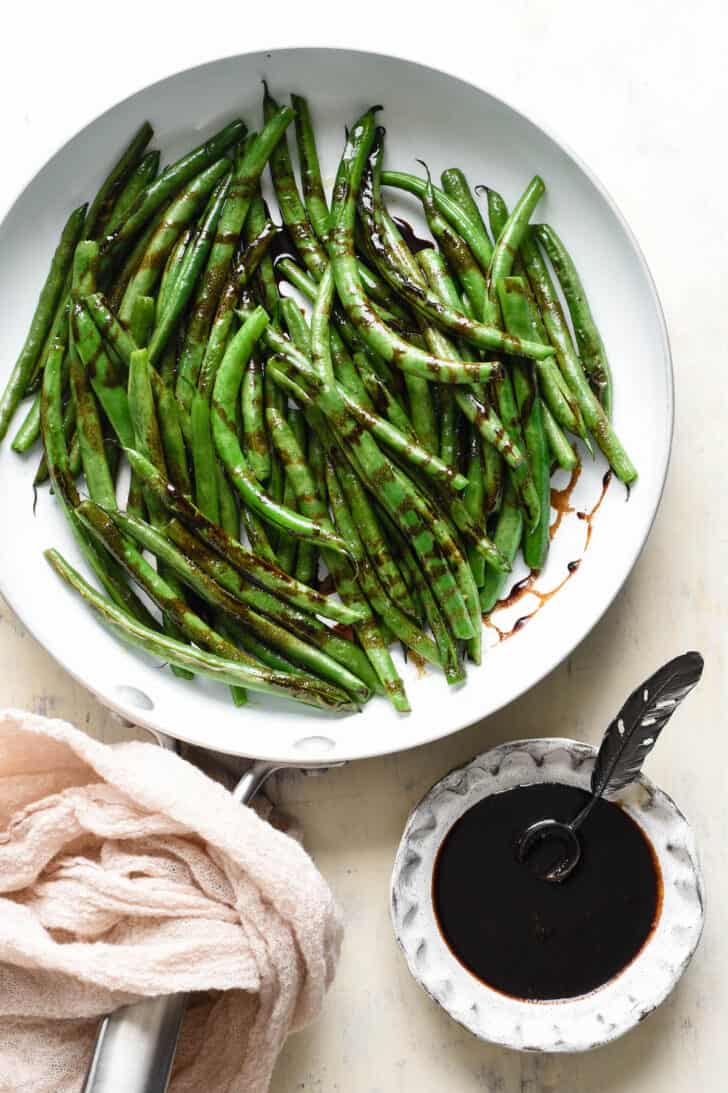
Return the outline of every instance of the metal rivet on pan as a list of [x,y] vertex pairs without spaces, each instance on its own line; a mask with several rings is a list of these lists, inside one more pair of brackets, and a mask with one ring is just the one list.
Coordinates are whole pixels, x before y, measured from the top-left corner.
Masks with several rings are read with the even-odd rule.
[[129,705],[134,706],[139,709],[150,710],[154,709],[154,703],[150,697],[144,692],[138,688],[130,685],[117,685],[115,689],[120,700]]
[[322,736],[312,736],[299,739],[294,744],[294,749],[307,755],[314,755],[329,752],[335,748],[335,742],[329,738]]

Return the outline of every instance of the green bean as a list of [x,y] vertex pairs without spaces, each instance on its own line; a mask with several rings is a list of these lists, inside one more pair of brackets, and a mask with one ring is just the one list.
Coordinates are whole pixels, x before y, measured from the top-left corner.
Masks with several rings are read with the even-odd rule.
[[[466,486],[466,478],[423,446],[415,439],[376,414],[365,409],[342,387],[336,385],[337,404],[346,411],[375,437],[434,480],[446,483],[459,490]],[[288,374],[292,363],[294,367],[296,386],[290,391],[298,398],[303,394],[313,400],[320,396],[323,390],[321,382],[312,375],[310,368],[303,368],[299,357],[295,361],[281,355],[271,359],[277,373],[276,365]],[[273,343],[277,349],[282,349],[281,341],[276,338]],[[333,421],[338,417],[335,412]]]
[[161,277],[156,300],[155,325],[159,325],[169,305],[170,297],[179,276],[188,246],[193,236],[193,227],[189,227],[180,234],[168,255]]
[[[322,443],[316,431],[308,427],[307,459],[318,498],[324,502],[326,496],[325,473],[325,455]],[[319,551],[311,544],[299,544],[296,572],[296,578],[307,584],[316,584],[318,579],[319,563]]]
[[[523,517],[511,479],[506,482],[501,508],[493,539],[502,553],[512,563],[515,559],[521,541],[523,529]],[[480,592],[480,607],[484,614],[491,612],[496,605],[504,586],[507,575],[488,567],[486,571],[485,580]]]
[[89,239],[82,239],[77,245],[74,252],[72,267],[71,292],[74,298],[79,298],[95,292],[99,265],[100,252],[98,243]]
[[[456,389],[455,398],[459,408],[469,422],[473,425],[485,442],[494,445],[506,460],[511,470],[520,497],[531,522],[536,526],[539,516],[539,498],[532,477],[520,434],[520,423],[508,373],[503,373],[491,382],[498,396],[501,418],[497,415],[487,401],[482,402],[476,393],[487,400],[487,393],[481,388],[475,388],[472,393]],[[447,294],[455,290],[453,285],[444,274],[441,260],[434,259],[422,252],[421,263],[439,293]],[[427,328],[428,343],[434,351],[439,352],[445,343],[439,331]],[[491,564],[498,560],[497,551],[490,551]]]
[[[523,538],[523,552],[526,563],[532,570],[540,570],[544,563],[549,544],[550,470],[547,441],[543,417],[543,404],[539,394],[534,371],[527,368],[525,362],[515,362],[513,369],[513,384],[534,484],[539,496],[540,518],[536,527],[528,527]],[[498,300],[507,328],[518,336],[522,335],[527,327],[528,318],[519,308],[511,309],[510,303],[514,298],[523,299],[524,281],[520,278],[503,277],[498,283]]]
[[184,497],[171,483],[158,473],[152,464],[132,448],[126,453],[130,463],[148,488],[154,492],[167,510],[193,529],[203,540],[245,576],[304,610],[347,624],[354,624],[367,616],[359,611],[344,606],[291,578],[269,562],[245,549],[241,544],[205,518],[189,499]]
[[104,349],[101,336],[83,303],[78,300],[72,304],[71,319],[75,347],[88,373],[91,385],[122,446],[129,446],[133,438],[133,433],[124,378],[119,366],[113,362]]
[[132,473],[129,484],[126,505],[126,511],[131,515],[135,515],[145,519],[147,515],[147,509],[144,497],[144,488],[141,482],[136,475]]
[[[281,569],[291,576],[295,575],[296,556],[298,544],[296,538],[280,529],[277,536],[276,551],[277,561]],[[282,503],[285,507],[295,511],[297,506],[294,487],[289,477],[285,475],[283,487]]]
[[27,387],[27,394],[35,393],[36,385],[39,390],[42,383],[41,376],[50,348],[58,342],[67,343],[69,334],[70,294],[72,279],[72,267],[67,272],[45,341],[33,367],[30,380]]
[[[502,372],[491,381],[499,405],[500,419],[488,405],[481,402],[472,394],[457,390],[455,396],[459,407],[465,416],[488,442],[494,444],[507,460],[519,497],[529,520],[529,526],[536,527],[540,514],[540,501],[527,458],[524,454],[518,412],[508,372]],[[425,269],[432,269],[433,279],[438,286],[438,291],[449,291],[437,265],[423,259]],[[428,327],[427,335],[430,348],[437,352],[441,351],[442,337],[438,331]],[[498,557],[498,551],[491,551],[491,565]],[[485,397],[485,392],[476,388],[479,394]]]
[[[270,435],[286,472],[286,483],[290,488],[291,508],[295,502],[299,511],[321,525],[328,533],[333,534],[333,529],[324,505],[317,495],[316,486],[305,460],[300,439],[300,427],[303,423],[301,412],[290,408],[286,421],[276,400],[269,398],[266,402],[266,418]],[[289,558],[292,566],[293,558]],[[299,425],[295,424],[298,417]]]
[[369,688],[343,665],[332,657],[278,625],[223,588],[201,567],[170,542],[167,536],[158,532],[149,524],[117,514],[112,516],[115,524],[158,558],[185,584],[210,604],[235,619],[267,643],[283,652],[287,658],[302,665],[339,686],[361,702],[369,697]]
[[234,263],[229,277],[221,293],[202,361],[197,382],[201,391],[206,392],[212,389],[217,371],[222,360],[235,319],[235,309],[240,293],[264,260],[273,238],[277,231],[271,221],[267,221]]
[[[421,314],[434,323],[479,348],[541,359],[551,354],[552,350],[544,345],[514,338],[495,327],[470,319],[462,312],[449,307],[425,286],[406,276],[393,259],[386,240],[378,234],[368,213],[376,201],[378,154],[375,148],[374,155],[370,156],[362,180],[360,207],[365,221],[369,229],[368,240],[380,261],[380,266],[390,284]],[[470,383],[488,377],[472,375],[467,378]]]
[[[492,247],[486,235],[478,230],[477,226],[465,212],[459,204],[437,187],[433,187],[433,198],[437,208],[467,243],[478,262],[483,272],[487,271],[492,253]],[[416,176],[404,172],[382,171],[382,185],[404,190],[422,199],[426,193],[427,181]]]
[[372,366],[368,355],[364,352],[356,352],[354,356],[354,362],[374,408],[379,416],[385,418],[411,441],[416,440],[413,426],[406,411],[398,398],[389,388]]
[[493,238],[497,241],[507,223],[509,214],[508,209],[500,193],[492,188],[480,186],[476,188],[476,192],[480,192],[485,188],[487,202],[490,228]]
[[126,218],[143,189],[153,181],[157,175],[160,159],[159,151],[154,150],[146,153],[129,176],[113,206],[111,213],[103,229],[108,234],[114,232]]
[[[280,210],[282,219],[301,258],[314,277],[319,278],[327,262],[326,253],[315,233],[299,194],[296,182],[286,136],[284,134],[269,157],[269,168]],[[264,118],[266,122],[281,108],[269,94],[267,85],[264,80],[264,95],[263,108]]]
[[[428,381],[418,376],[404,374],[404,380],[409,402],[410,417],[415,434],[426,449],[435,454],[440,450],[437,425],[432,395]],[[408,248],[404,241],[400,232],[381,204],[378,187],[375,194],[376,202],[375,215],[377,225],[396,260],[401,264],[413,261]]]
[[[216,308],[229,271],[235,248],[264,167],[294,116],[293,109],[286,107],[274,113],[268,120],[261,133],[251,139],[236,165],[232,184],[220,219],[218,231],[190,312],[179,365],[180,383],[194,385],[197,381]],[[183,389],[177,392],[186,402],[189,396]]]
[[[274,449],[271,449],[271,475],[265,487],[275,502],[282,502],[285,486],[285,471]],[[277,547],[279,538],[283,533],[264,523],[267,537],[273,550]]]
[[124,326],[119,321],[110,307],[107,298],[101,293],[95,293],[84,297],[83,302],[103,339],[114,354],[115,359],[127,368],[133,352],[140,347]]
[[[501,421],[508,437],[521,453],[526,452],[521,425],[521,418],[510,374],[502,374],[493,384]],[[528,529],[532,530],[537,527],[542,514],[539,491],[535,482],[527,455],[517,466],[509,465],[509,472],[524,512]],[[504,458],[507,449],[503,449]]]
[[264,482],[269,478],[271,471],[271,460],[264,420],[263,405],[263,380],[264,376],[262,360],[254,354],[248,364],[243,380],[241,400],[243,440],[244,449],[252,471],[260,482]]
[[637,472],[612,426],[600,402],[591,390],[574,347],[558,297],[536,242],[529,233],[525,236],[521,246],[521,251],[529,279],[537,300],[551,342],[555,349],[559,366],[573,393],[589,430],[617,475],[626,485],[636,480]]
[[[76,433],[75,404],[73,398],[69,398],[63,410],[63,434],[66,446],[69,450],[68,454],[69,466],[72,478],[76,478],[80,468],[80,450]],[[49,476],[45,451],[40,462],[32,486],[37,487],[47,480]],[[78,454],[79,465],[76,469],[72,465],[71,449],[75,443]]]
[[[461,306],[462,302],[452,276],[443,255],[439,251],[428,248],[420,251],[416,257],[416,261],[424,273],[430,286],[442,302],[447,303],[449,307],[457,308]],[[411,274],[414,280],[414,269]]]
[[[488,349],[523,355],[540,359],[550,354],[550,350],[542,345],[513,338],[496,328],[470,319],[461,311],[451,308],[419,280],[414,280],[401,269],[387,241],[378,231],[374,214],[378,201],[379,173],[381,162],[381,145],[375,144],[367,158],[366,167],[361,173],[360,210],[368,232],[367,240],[379,260],[380,268],[393,288],[419,312],[432,322],[482,349]],[[470,374],[467,379],[472,382],[486,377]],[[355,155],[351,162],[357,164],[362,157]],[[337,282],[340,297],[342,291]]]
[[488,362],[464,364],[460,361],[440,360],[405,341],[391,331],[379,318],[369,303],[363,290],[355,258],[353,232],[359,186],[369,148],[374,136],[374,119],[371,110],[355,124],[342,161],[332,203],[332,229],[329,246],[338,295],[347,314],[367,344],[387,361],[408,372],[441,382],[462,383],[487,379],[495,370]]
[[544,565],[549,543],[550,481],[550,467],[548,446],[543,417],[543,404],[538,392],[535,375],[523,362],[515,362],[513,379],[517,402],[523,423],[524,441],[528,452],[532,475],[539,494],[541,515],[536,528],[527,528],[524,534],[522,548],[525,562],[532,570],[540,570]]
[[244,506],[241,506],[241,520],[253,552],[269,563],[276,564],[276,557],[269,540],[264,523],[256,514]]
[[[485,490],[480,435],[472,427],[469,431],[469,444],[467,470],[468,483],[463,498],[467,510],[473,519],[479,522],[483,520],[484,512]],[[485,560],[482,555],[472,544],[468,550],[468,559],[476,585],[481,588],[484,580],[485,568]]]
[[578,458],[575,451],[551,413],[547,404],[543,402],[542,407],[544,426],[548,442],[549,449],[553,458],[560,467],[571,472],[578,464]]
[[162,382],[156,392],[157,411],[165,461],[170,479],[176,488],[189,497],[193,494],[187,459],[187,452],[180,422],[180,418],[182,411],[178,404],[173,391],[166,383]]
[[235,422],[237,403],[243,370],[246,366],[256,343],[269,321],[264,309],[258,308],[231,341],[219,370],[214,389],[212,405],[213,436],[218,453],[233,483],[245,503],[270,523],[303,539],[324,544],[336,551],[346,554],[346,548],[340,537],[320,525],[277,503],[262,491],[240,448]]
[[53,256],[48,274],[41,290],[25,341],[0,399],[0,441],[4,437],[20,402],[54,323],[54,319],[72,263],[74,251],[81,236],[86,210],[85,204],[72,212],[63,228],[59,242]]
[[[270,255],[264,255],[258,267],[256,280],[259,286],[261,300],[268,313],[275,319],[276,310],[280,299],[277,286],[275,273]],[[251,203],[249,211],[244,227],[244,235],[248,246],[269,220],[266,208],[258,187]]]
[[80,498],[74,481],[69,472],[68,459],[63,421],[61,372],[66,349],[61,343],[53,347],[48,360],[48,369],[44,373],[41,408],[42,432],[50,478],[54,491],[73,530],[73,512]]
[[438,210],[434,198],[434,190],[428,168],[423,164],[427,173],[427,183],[423,203],[428,226],[466,295],[475,316],[482,317],[485,313],[485,304],[487,292],[486,278],[478,265],[472,252],[465,241],[451,226]]
[[[318,362],[318,369],[327,381],[317,396],[316,403],[333,428],[338,440],[351,459],[356,459],[361,468],[362,476],[371,490],[373,482],[379,499],[405,533],[411,535],[413,545],[427,572],[436,596],[457,635],[468,639],[472,633],[463,598],[429,526],[417,510],[417,492],[409,479],[398,476],[392,464],[381,452],[372,436],[360,429],[347,412],[337,391],[330,358],[329,319],[334,287],[332,270],[329,266],[322,279],[312,319],[312,355]],[[279,351],[278,337],[270,328],[266,335],[273,348]],[[303,357],[302,363],[304,370],[308,364]]]
[[[355,522],[358,536],[375,571],[379,582],[392,603],[401,608],[403,612],[412,618],[417,618],[417,613],[401,573],[391,554],[385,538],[382,532],[372,505],[356,474],[348,464],[337,458],[335,464],[336,474],[345,498],[347,508]],[[328,459],[333,462],[334,456],[331,452]]]
[[[191,490],[184,439],[182,429],[182,410],[177,403],[174,394],[164,379],[160,380],[156,372],[150,371],[149,375],[154,391],[165,459],[171,479],[175,485],[185,493],[190,494]],[[117,320],[101,293],[84,298],[85,304],[110,350],[115,353],[116,360],[128,369],[132,353],[140,348],[133,337]],[[135,305],[134,321],[147,329],[149,321],[151,306],[147,297],[139,297]],[[139,493],[135,486],[132,497]],[[144,333],[136,333],[144,341]]]
[[332,362],[336,379],[358,403],[366,409],[373,409],[373,405],[353,358],[337,330],[335,324],[330,327],[330,335]]
[[400,548],[400,558],[404,568],[403,572],[408,573],[418,596],[422,602],[426,618],[435,639],[440,659],[448,685],[454,685],[464,681],[465,675],[462,658],[415,558],[398,529],[390,521],[389,528]]
[[486,517],[500,510],[503,490],[504,463],[501,455],[493,445],[483,440],[484,510]]
[[[236,570],[203,544],[178,521],[173,519],[167,527],[167,535],[180,551],[231,595],[257,612],[268,616],[278,624],[287,628],[301,640],[314,645],[346,668],[372,689],[377,689],[377,679],[365,656],[352,642],[340,637],[316,619],[283,603],[268,592],[250,585]],[[139,522],[132,524],[114,517],[119,527],[132,535]],[[142,544],[154,550],[149,542],[137,537]]]
[[528,230],[528,223],[535,208],[545,191],[543,180],[538,176],[534,176],[503,225],[496,242],[488,273],[488,288],[486,316],[488,322],[497,323],[499,314],[497,290],[499,281],[510,275],[515,257]]
[[150,243],[166,212],[166,206],[160,208],[138,237],[135,242],[130,242],[122,246],[116,256],[116,261],[112,263],[113,272],[110,276],[110,283],[105,289],[110,305],[117,314],[131,278],[135,274]]
[[440,665],[440,657],[435,643],[419,630],[407,616],[384,593],[368,558],[359,533],[359,528],[348,507],[345,492],[341,487],[341,480],[331,463],[327,462],[327,485],[336,524],[352,555],[357,560],[357,578],[368,600],[398,638],[430,663]]
[[136,345],[140,348],[146,348],[154,325],[155,302],[153,297],[141,295],[135,298],[128,326],[130,335]]
[[76,410],[76,422],[84,473],[91,498],[106,508],[112,509],[116,507],[116,496],[112,478],[107,461],[102,429],[95,398],[88,382],[87,375],[76,354],[71,352],[70,373],[72,397]]
[[[328,554],[327,563],[337,591],[344,603],[351,608],[361,611],[363,620],[354,625],[354,631],[368,660],[377,676],[386,696],[398,712],[410,712],[410,707],[404,686],[390,655],[384,635],[385,624],[376,622],[354,575],[349,561],[338,555]],[[329,480],[324,468],[325,481]]]
[[128,586],[120,567],[95,547],[80,525],[75,511],[80,499],[71,473],[63,428],[63,419],[61,399],[61,369],[66,347],[60,342],[51,348],[44,371],[41,406],[42,434],[49,474],[55,495],[81,553],[104,588],[118,606],[138,620],[154,625],[154,621],[146,608]]
[[394,664],[384,636],[385,624],[379,624],[371,618],[356,625],[355,632],[371,664],[388,699],[396,710],[401,713],[409,713],[411,709],[403,682]]
[[442,188],[445,194],[460,207],[464,214],[468,217],[473,229],[477,231],[484,249],[491,248],[490,239],[478,204],[470,188],[464,173],[458,168],[449,168],[442,172],[441,177]]
[[119,310],[119,317],[122,322],[128,322],[132,311],[134,300],[138,295],[147,295],[156,286],[167,258],[182,231],[186,229],[198,214],[203,203],[224,176],[229,175],[230,161],[223,157],[193,179],[169,206],[154,233],[136,271],[132,276],[126,288]]
[[[319,500],[320,495],[317,489],[312,470],[309,464],[309,433],[303,412],[297,407],[291,407],[289,411],[288,424],[298,444],[302,458],[310,475],[312,490]],[[297,579],[307,584],[311,584],[314,579],[313,575],[314,559],[318,557],[317,551],[313,544],[300,542],[297,546],[295,568],[294,572]],[[296,507],[300,508],[296,499]]]
[[102,243],[102,251],[109,252],[126,240],[133,238],[168,201],[173,198],[195,177],[205,173],[230,147],[242,139],[245,133],[245,124],[239,119],[230,123],[208,140],[165,169],[159,177],[152,182],[142,191],[127,218],[116,230],[106,235]]
[[[592,449],[579,406],[560,370],[555,356],[537,363],[541,392],[553,415],[562,427],[581,437],[591,453]],[[534,340],[546,343],[549,339],[529,283],[525,279],[523,294],[509,297],[509,306],[512,314],[519,309],[523,313],[519,321]],[[502,231],[508,221],[508,210],[500,194],[489,188],[488,197],[494,228],[499,227]],[[515,259],[520,275],[522,271],[520,259]]]
[[[452,572],[470,622],[470,634],[464,625],[453,628],[453,634],[468,641],[468,650],[472,660],[480,664],[482,633],[482,622],[478,608],[478,590],[469,565],[457,541],[454,529],[446,517],[439,511],[434,502],[422,493],[415,492],[413,499],[416,509],[431,530],[437,545]],[[479,536],[474,533],[480,547],[494,563],[505,565],[501,556],[494,545],[485,535]],[[463,518],[468,515],[464,505],[460,502]],[[397,469],[394,474],[401,480],[405,476]]]
[[293,345],[303,353],[310,357],[311,347],[311,333],[309,325],[298,304],[295,300],[289,297],[282,297],[280,303],[280,315]]
[[23,454],[31,449],[35,444],[40,434],[40,392],[35,395],[28,411],[12,441],[11,446],[12,450],[19,454]]
[[[358,566],[358,579],[352,574],[349,562],[324,550],[324,559],[334,579],[336,587],[344,602],[352,606],[366,606],[366,601],[361,598],[360,581],[365,594],[386,613],[396,611],[379,587],[376,577],[370,573],[364,574]],[[404,688],[383,642],[382,635],[372,619],[356,627],[356,632],[372,665],[393,705],[400,710],[409,708]],[[316,490],[316,484],[311,475],[307,480],[305,471],[299,482],[299,498],[302,512],[319,519],[328,512]],[[312,409],[309,413],[309,424],[316,428],[322,438],[326,435],[329,452],[335,453],[323,423]],[[348,545],[357,561],[361,558],[361,544],[358,535],[346,537]],[[324,468],[324,475],[330,500],[335,504],[333,487]],[[406,617],[401,615],[401,627],[412,639],[413,633]],[[326,370],[330,372],[330,362],[326,362]],[[325,281],[330,285],[330,277],[325,277]]]
[[180,667],[194,669],[195,673],[231,685],[243,685],[251,690],[280,695],[309,705],[339,711],[354,710],[355,706],[344,692],[326,683],[300,673],[277,672],[262,668],[248,658],[244,662],[237,653],[236,659],[225,658],[195,648],[160,634],[132,618],[94,590],[55,550],[47,550],[44,555],[56,572],[89,603],[116,635],[131,644]]
[[191,452],[194,471],[195,493],[195,503],[203,514],[215,524],[220,524],[220,517],[215,445],[213,441],[210,402],[196,389],[192,399],[190,416],[191,428]]
[[603,341],[594,320],[582,282],[572,258],[554,228],[547,224],[541,224],[534,228],[535,235],[544,248],[556,273],[568,307],[583,367],[607,414],[611,419],[613,389],[612,375]]
[[[238,259],[234,259],[232,273],[240,287],[247,285],[263,260],[267,255],[273,241],[278,234],[280,229],[269,218],[265,220],[257,233],[247,242]],[[251,208],[255,199],[251,200]]]
[[[129,370],[128,397],[136,447],[155,467],[162,474],[167,474],[164,450],[153,396],[152,373],[147,350],[142,348],[132,354]],[[176,575],[168,571],[160,560],[159,576],[176,597],[180,610],[185,606],[181,585]],[[153,524],[159,529],[167,523],[163,507],[155,495],[147,491],[145,501]],[[163,617],[163,628],[168,635],[174,638],[181,637],[186,631],[174,612],[165,611]],[[175,675],[186,677],[186,671],[172,664],[172,670]]]
[[325,245],[327,241],[330,226],[329,213],[322,180],[314,132],[307,100],[299,95],[291,94],[291,100],[295,113],[295,128],[302,183],[303,198],[310,221],[320,241]]
[[[163,576],[161,563],[159,572],[153,568],[131,541],[120,533],[107,512],[91,501],[83,501],[76,507],[76,513],[82,525],[162,611],[179,633],[189,640],[220,655],[237,659],[237,651],[219,634],[188,606],[180,594],[181,585],[176,576],[172,577],[166,561]],[[245,662],[249,658],[241,657]]]
[[[178,275],[170,292],[168,301],[163,315],[155,330],[150,346],[150,359],[153,365],[157,365],[172,334],[186,307],[214,244],[215,235],[224,210],[231,183],[231,175],[227,174],[219,182],[213,191],[201,220],[183,257]],[[178,387],[183,365],[181,358],[178,367]],[[180,394],[186,396],[187,392],[183,384]],[[182,403],[188,408],[184,398]]]
[[88,210],[83,230],[87,239],[97,239],[103,234],[116,200],[130,175],[138,167],[145,149],[153,135],[153,128],[146,120],[136,132],[116,163],[104,180]]
[[[318,283],[293,261],[286,257],[279,260],[276,264],[276,269],[279,275],[284,277],[304,294],[309,300],[314,301],[318,291]],[[344,313],[337,310],[332,315],[336,334],[331,333],[335,343],[336,337],[340,336],[341,340],[349,349],[352,354],[362,351],[371,353],[353,325]],[[373,305],[376,312],[383,320],[397,321],[397,317],[382,308]],[[378,365],[388,370],[388,366],[379,358]],[[389,290],[388,285],[384,284],[385,289]],[[387,378],[391,379],[391,373]]]

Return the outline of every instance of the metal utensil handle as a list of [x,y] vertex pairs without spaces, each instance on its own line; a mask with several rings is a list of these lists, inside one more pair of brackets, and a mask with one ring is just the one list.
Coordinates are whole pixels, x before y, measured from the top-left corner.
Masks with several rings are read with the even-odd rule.
[[[100,1024],[82,1093],[165,1093],[168,1087],[188,995],[182,994],[147,999],[121,1008],[105,1017]],[[275,764],[256,762],[244,774],[233,792],[234,799],[244,804],[252,800],[268,777],[278,768]]]

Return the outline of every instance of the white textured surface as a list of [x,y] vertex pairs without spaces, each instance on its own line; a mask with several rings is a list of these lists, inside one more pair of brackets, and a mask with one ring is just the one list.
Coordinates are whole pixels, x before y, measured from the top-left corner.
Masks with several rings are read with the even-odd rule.
[[[445,21],[375,3],[340,10],[328,4],[250,10],[239,4],[219,3],[208,20],[193,5],[177,5],[174,31],[164,10],[129,0],[112,29],[96,4],[76,3],[72,9],[29,3],[15,7],[0,46],[0,85],[6,146],[0,192],[2,209],[67,134],[128,93],[177,69],[240,50],[299,44],[353,46],[401,53],[483,84],[548,125],[578,151],[611,191],[642,243],[667,312],[676,369],[677,413],[674,456],[665,499],[649,544],[624,592],[597,629],[563,667],[527,696],[491,720],[426,749],[356,765],[318,779],[287,781],[277,792],[306,828],[308,843],[348,911],[348,936],[342,966],[324,1017],[314,1029],[290,1042],[280,1061],[272,1093],[438,1093],[445,1088],[465,1093],[681,1093],[689,1089],[723,1093],[723,1027],[728,998],[728,942],[724,934],[726,813],[723,763],[689,760],[694,749],[713,753],[723,746],[728,598],[724,568],[728,523],[722,504],[728,447],[723,421],[728,402],[724,347],[728,342],[727,233],[720,120],[728,98],[724,17],[719,3],[704,2],[688,7],[615,0],[601,16],[584,3],[513,3],[490,9],[451,3]],[[393,940],[388,920],[387,887],[394,852],[411,805],[446,770],[493,743],[528,735],[569,734],[592,741],[631,686],[670,655],[691,645],[705,652],[706,679],[650,759],[649,773],[672,794],[697,828],[706,874],[710,913],[703,944],[678,990],[661,1010],[618,1044],[584,1057],[525,1057],[482,1045],[439,1012],[411,981]],[[128,735],[47,657],[4,610],[0,635],[3,668],[2,703],[56,712],[110,740]]]

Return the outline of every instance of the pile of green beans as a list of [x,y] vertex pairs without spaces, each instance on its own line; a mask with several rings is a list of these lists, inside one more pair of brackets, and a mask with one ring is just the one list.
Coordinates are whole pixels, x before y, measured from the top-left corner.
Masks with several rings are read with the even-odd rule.
[[[429,178],[385,169],[385,136],[374,106],[350,125],[331,197],[323,185],[312,110],[299,94],[282,107],[265,87],[258,132],[237,119],[162,171],[149,122],[135,132],[90,203],[71,212],[62,230],[22,348],[0,400],[0,442],[25,399],[29,407],[11,445],[24,458],[43,440],[34,486],[47,480],[101,592],[53,549],[45,554],[53,569],[119,639],[164,659],[182,680],[205,675],[228,685],[236,706],[258,691],[336,712],[357,710],[377,693],[404,714],[411,705],[390,651],[393,644],[441,672],[448,686],[464,681],[466,660],[481,663],[483,614],[494,609],[519,550],[531,571],[543,569],[549,548],[550,484],[553,469],[575,470],[581,449],[601,449],[617,476],[629,485],[637,474],[612,425],[613,381],[606,351],[576,265],[554,227],[530,222],[546,187],[536,175],[509,211],[498,192],[486,188],[487,216],[458,166],[443,170],[440,189]],[[391,187],[409,193],[419,205],[433,240],[418,239],[386,206]],[[268,171],[283,227],[276,228],[261,197],[261,177]],[[269,246],[282,230],[285,254],[274,261]],[[288,138],[296,143],[299,180]]]

